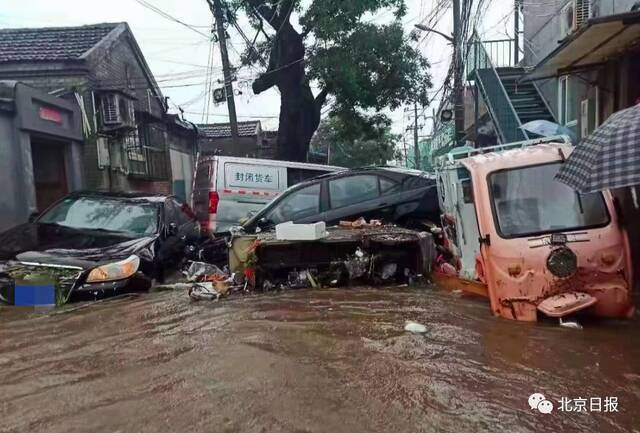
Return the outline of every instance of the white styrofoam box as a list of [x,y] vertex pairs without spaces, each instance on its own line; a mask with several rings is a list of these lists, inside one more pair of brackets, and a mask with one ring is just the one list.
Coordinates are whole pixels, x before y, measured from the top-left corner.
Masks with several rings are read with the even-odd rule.
[[292,222],[287,222],[276,225],[276,238],[279,240],[290,240],[311,241],[321,239],[327,236],[326,226],[325,222],[319,222],[312,224],[295,224]]

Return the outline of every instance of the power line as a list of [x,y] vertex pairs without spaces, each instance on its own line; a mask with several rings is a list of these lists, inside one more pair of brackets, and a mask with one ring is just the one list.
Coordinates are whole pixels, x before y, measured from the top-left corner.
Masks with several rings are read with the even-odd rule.
[[197,29],[193,26],[182,21],[165,12],[153,5],[149,3],[145,0],[134,0],[138,3],[144,7],[171,21],[175,22],[179,24],[208,39],[211,39],[211,36],[204,33]]

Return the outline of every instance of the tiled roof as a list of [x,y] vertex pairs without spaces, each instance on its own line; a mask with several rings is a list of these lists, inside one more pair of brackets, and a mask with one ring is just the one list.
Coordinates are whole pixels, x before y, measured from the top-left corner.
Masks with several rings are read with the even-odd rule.
[[[202,124],[198,125],[199,133],[209,138],[220,138],[231,137],[231,129],[229,123],[221,123],[219,124]],[[244,122],[238,122],[238,130],[239,136],[256,136],[258,127],[260,126],[260,121],[248,121]]]
[[54,61],[78,59],[86,52],[93,47],[121,23],[105,23],[76,27],[42,28],[0,29],[0,62],[39,61]]

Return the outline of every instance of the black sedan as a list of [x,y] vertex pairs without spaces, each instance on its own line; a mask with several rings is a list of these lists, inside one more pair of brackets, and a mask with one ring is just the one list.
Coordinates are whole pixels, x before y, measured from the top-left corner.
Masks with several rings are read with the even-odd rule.
[[[30,269],[48,269],[76,271],[77,277],[71,283],[71,298],[95,298],[113,294],[148,289],[154,279],[162,282],[168,270],[177,269],[191,245],[197,244],[200,239],[199,225],[189,207],[174,197],[144,193],[117,193],[77,192],[69,195],[58,201],[33,221],[10,229],[0,235],[0,271],[24,267]],[[7,302],[13,300],[10,285],[5,271],[0,286],[0,298]]]
[[320,176],[290,188],[241,226],[247,232],[269,229],[277,224],[290,221],[297,223],[309,223],[324,221],[329,225],[337,224],[340,220],[352,220],[361,217],[368,219],[380,219],[387,223],[395,223],[411,227],[424,220],[439,221],[439,207],[435,181],[422,172],[414,170],[395,168],[364,168]]

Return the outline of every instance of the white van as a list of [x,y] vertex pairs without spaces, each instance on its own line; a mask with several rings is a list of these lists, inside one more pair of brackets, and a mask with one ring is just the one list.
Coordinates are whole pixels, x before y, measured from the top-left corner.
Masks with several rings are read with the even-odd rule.
[[212,156],[199,159],[195,178],[193,196],[193,208],[204,232],[212,233],[228,231],[232,226],[238,225],[241,221],[258,211],[287,188],[308,179],[331,172],[344,170],[340,167],[282,161],[220,156]]

